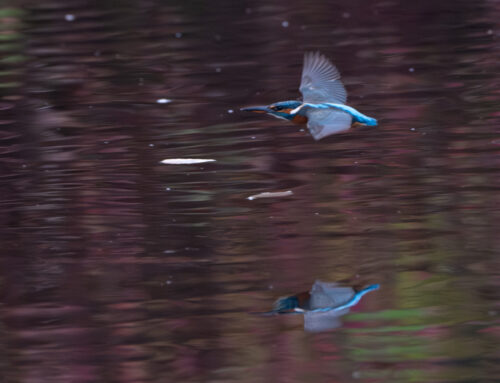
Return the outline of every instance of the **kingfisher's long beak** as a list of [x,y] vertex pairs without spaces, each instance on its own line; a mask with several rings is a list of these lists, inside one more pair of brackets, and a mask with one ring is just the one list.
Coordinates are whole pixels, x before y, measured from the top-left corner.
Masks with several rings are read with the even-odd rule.
[[252,107],[248,107],[239,109],[242,111],[247,111],[257,113],[269,113],[270,111],[270,109],[266,106],[256,106]]

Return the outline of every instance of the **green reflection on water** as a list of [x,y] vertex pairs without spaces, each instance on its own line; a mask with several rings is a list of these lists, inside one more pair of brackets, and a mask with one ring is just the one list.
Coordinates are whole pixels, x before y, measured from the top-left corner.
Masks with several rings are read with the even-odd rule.
[[22,9],[18,8],[8,7],[4,8],[0,8],[0,17],[9,17],[18,18],[22,17],[25,13]]
[[4,54],[0,60],[0,64],[4,66],[0,73],[2,80],[0,84],[0,89],[8,89],[17,88],[22,85],[19,79],[21,69],[19,65],[27,60],[27,56],[21,53],[24,47],[23,40],[24,36],[21,30],[23,26],[22,19],[26,13],[20,9],[10,7],[0,8],[0,51]]
[[413,317],[417,315],[421,315],[423,311],[422,309],[394,309],[390,310],[385,310],[377,312],[367,313],[357,313],[349,315],[349,318],[358,321],[370,320],[385,319],[399,319]]
[[18,55],[14,54],[6,57],[0,60],[0,63],[9,64],[13,64],[20,63],[26,60],[27,58],[27,57],[22,55]]

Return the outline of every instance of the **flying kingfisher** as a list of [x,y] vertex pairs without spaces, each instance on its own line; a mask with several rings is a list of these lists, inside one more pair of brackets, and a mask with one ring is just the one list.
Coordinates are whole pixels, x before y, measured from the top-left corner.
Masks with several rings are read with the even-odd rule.
[[318,140],[332,134],[348,130],[354,121],[368,126],[377,126],[377,120],[361,113],[349,106],[345,105],[347,98],[347,93],[342,83],[340,74],[336,67],[324,56],[318,52],[309,52],[305,54],[301,82],[299,89],[303,97],[303,101],[290,100],[278,102],[266,106],[248,107],[240,110],[261,113],[266,113],[299,124],[306,123],[314,139]]

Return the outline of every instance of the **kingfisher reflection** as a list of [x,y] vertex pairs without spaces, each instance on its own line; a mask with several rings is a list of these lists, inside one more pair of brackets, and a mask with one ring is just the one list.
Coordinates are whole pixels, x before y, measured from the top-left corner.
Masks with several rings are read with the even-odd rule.
[[379,284],[374,284],[357,291],[351,287],[345,287],[338,284],[319,281],[315,281],[310,291],[301,293],[291,296],[280,298],[275,302],[273,310],[261,314],[264,315],[304,314],[304,327],[306,331],[315,332],[330,330],[341,326],[340,317],[348,313],[350,308],[358,303],[365,294],[379,288]]

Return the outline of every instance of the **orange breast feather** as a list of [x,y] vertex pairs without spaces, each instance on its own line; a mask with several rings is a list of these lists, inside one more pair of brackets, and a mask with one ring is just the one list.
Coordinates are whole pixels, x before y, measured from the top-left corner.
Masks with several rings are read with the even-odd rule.
[[303,116],[297,114],[293,117],[292,122],[296,124],[303,124],[307,123],[308,120],[307,117]]

